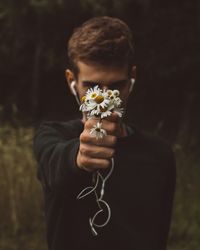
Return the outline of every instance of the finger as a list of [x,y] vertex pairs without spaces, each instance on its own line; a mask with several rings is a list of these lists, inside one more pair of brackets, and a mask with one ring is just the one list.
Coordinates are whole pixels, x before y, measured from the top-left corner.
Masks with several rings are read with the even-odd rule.
[[95,118],[91,118],[86,121],[84,125],[85,129],[91,129],[95,124],[96,126],[97,122],[99,122],[99,117],[98,119],[94,117]]
[[91,145],[95,145],[105,147],[114,147],[117,141],[117,137],[113,135],[108,135],[102,138],[98,138],[91,136],[90,132],[88,130],[84,130],[83,134],[82,132],[80,136],[80,142],[82,143],[86,143],[87,145],[87,143]]
[[107,134],[110,135],[117,136],[121,130],[121,124],[119,121],[118,123],[109,121],[107,120],[103,120],[102,123],[102,128],[106,130]]
[[[113,112],[110,116],[107,117],[102,119],[101,122],[105,122],[109,121],[110,122],[118,123],[122,120],[121,119],[117,113]],[[84,126],[85,126],[86,129],[91,129],[94,125],[98,124],[96,123],[101,121],[100,120],[98,117],[93,117],[91,118],[90,118],[86,121]]]
[[91,158],[87,157],[82,157],[82,162],[81,167],[91,172],[92,171],[96,170],[97,169],[105,169],[109,167],[110,165],[110,160],[106,159]]
[[121,119],[117,113],[113,112],[111,115],[103,119],[113,122],[119,122]]
[[92,146],[87,144],[81,144],[79,149],[82,156],[83,155],[92,158],[107,159],[111,159],[114,155],[115,152],[113,148],[104,147],[93,145]]
[[[113,122],[108,120],[103,119],[101,122],[102,122],[102,126],[100,127],[106,131],[108,135],[112,135],[117,136],[117,133],[118,135],[120,130],[121,132],[121,121],[117,122]],[[90,131],[93,127],[94,126],[97,124],[97,120],[95,119],[92,119],[88,120],[85,124],[85,129]]]

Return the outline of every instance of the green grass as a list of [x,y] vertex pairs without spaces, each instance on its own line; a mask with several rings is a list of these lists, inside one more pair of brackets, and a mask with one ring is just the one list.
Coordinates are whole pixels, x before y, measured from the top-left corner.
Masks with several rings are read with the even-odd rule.
[[0,168],[1,172],[0,179],[0,232],[1,230],[0,239],[0,249],[5,250],[45,250],[44,218],[43,213],[43,205],[41,188],[39,183],[36,178],[36,163],[32,154],[32,145],[33,129],[29,128],[19,128],[15,129],[7,125],[0,128]]
[[[32,140],[34,132],[32,128],[13,128],[9,125],[5,125],[0,128],[0,184],[0,249],[5,250],[46,250],[45,228],[44,224],[43,205],[43,199],[40,184],[36,178],[36,172],[37,166],[32,153]],[[175,199],[173,216],[168,247],[168,250],[200,250],[200,184],[199,180],[200,172],[200,157],[197,151],[193,151],[178,144],[174,145],[177,161],[177,185]]]
[[193,151],[190,147],[184,148],[183,146],[176,144],[174,147],[176,155],[177,163],[177,183],[173,215],[169,243],[169,250],[200,250],[200,183],[199,179],[200,175],[200,156],[198,150]]

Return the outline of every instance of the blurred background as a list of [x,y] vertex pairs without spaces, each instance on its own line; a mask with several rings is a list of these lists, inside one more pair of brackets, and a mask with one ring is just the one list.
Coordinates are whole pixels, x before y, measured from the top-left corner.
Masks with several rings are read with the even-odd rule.
[[137,78],[132,98],[129,103],[129,122],[133,122],[137,126],[152,133],[162,136],[173,146],[177,162],[177,185],[172,222],[168,246],[168,250],[200,250],[200,244],[200,143],[199,139],[200,133],[200,86],[199,68],[200,64],[200,1],[196,0],[169,1],[143,0],[36,0],[0,0],[0,7],[0,115],[0,250],[46,250],[45,230],[43,208],[43,199],[40,184],[37,180],[36,175],[37,166],[32,151],[32,141],[36,127],[43,120],[69,120],[79,115],[78,106],[67,88],[63,70],[68,67],[67,54],[67,41],[74,28],[93,16],[106,15],[118,17],[125,21],[134,32],[136,50]]

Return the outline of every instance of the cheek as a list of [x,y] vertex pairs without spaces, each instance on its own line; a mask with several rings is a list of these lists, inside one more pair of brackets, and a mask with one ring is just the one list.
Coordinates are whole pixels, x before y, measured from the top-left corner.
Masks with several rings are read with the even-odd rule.
[[84,96],[87,90],[87,88],[83,88],[82,86],[77,86],[77,89],[80,99]]

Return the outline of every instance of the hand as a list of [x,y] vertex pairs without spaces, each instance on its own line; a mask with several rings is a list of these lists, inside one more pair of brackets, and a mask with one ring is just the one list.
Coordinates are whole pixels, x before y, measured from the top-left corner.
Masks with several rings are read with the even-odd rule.
[[87,120],[84,125],[84,129],[80,136],[80,144],[79,151],[77,157],[77,164],[79,168],[84,169],[89,172],[93,171],[97,169],[104,169],[110,167],[110,159],[114,156],[115,150],[115,146],[117,141],[117,137],[122,136],[123,131],[121,126],[120,119],[116,113],[113,113],[112,115],[102,120],[103,125],[102,128],[106,130],[107,136],[100,138],[93,137],[90,135],[90,131],[94,124],[95,126],[100,119],[92,118]]

